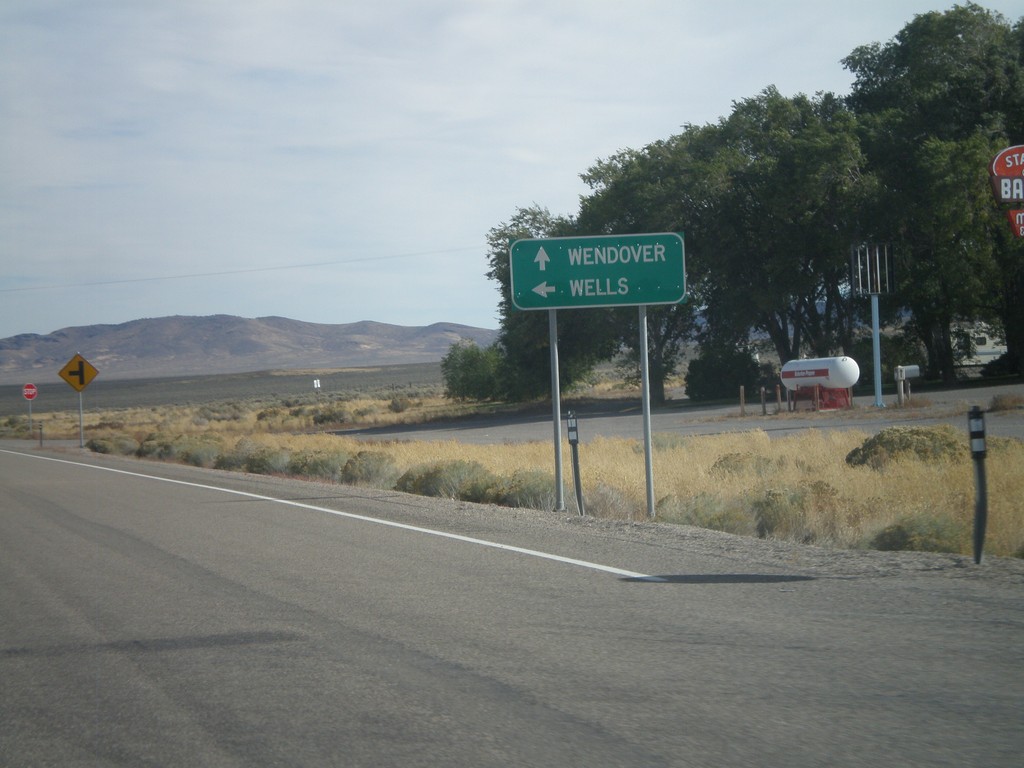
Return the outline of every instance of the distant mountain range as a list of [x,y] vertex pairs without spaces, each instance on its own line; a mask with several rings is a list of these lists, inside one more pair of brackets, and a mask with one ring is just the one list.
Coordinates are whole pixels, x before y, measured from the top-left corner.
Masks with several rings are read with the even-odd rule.
[[423,327],[408,327],[368,321],[345,324],[316,324],[279,317],[247,318],[225,315],[197,317],[179,316],[138,320],[116,325],[97,325],[67,328],[46,335],[24,334],[0,340],[0,384],[19,384],[25,381],[59,381],[58,371],[77,353],[81,354],[107,379],[163,377],[181,375],[237,373],[273,369],[317,369],[422,363],[441,360],[453,343],[465,338],[485,347],[494,341],[498,331],[442,322]]

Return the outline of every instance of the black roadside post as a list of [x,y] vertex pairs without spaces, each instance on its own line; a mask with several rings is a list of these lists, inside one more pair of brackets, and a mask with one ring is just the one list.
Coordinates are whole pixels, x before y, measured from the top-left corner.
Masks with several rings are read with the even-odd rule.
[[579,455],[578,444],[579,444],[578,425],[577,419],[573,411],[567,411],[567,427],[568,439],[571,449],[575,492],[579,515],[584,516],[585,512],[581,485]]
[[975,515],[973,545],[975,563],[980,565],[984,543],[987,519],[987,490],[985,468],[984,464],[986,456],[985,427],[984,414],[978,406],[973,406],[968,414],[969,437],[974,470],[976,493]]

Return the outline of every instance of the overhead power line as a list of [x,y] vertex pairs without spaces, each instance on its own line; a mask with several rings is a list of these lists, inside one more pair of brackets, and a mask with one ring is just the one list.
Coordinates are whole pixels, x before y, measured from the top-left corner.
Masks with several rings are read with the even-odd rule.
[[40,285],[9,288],[0,288],[0,293],[8,293],[102,286],[137,283],[225,276],[297,269],[305,269],[347,264],[401,259],[477,250],[481,246],[464,247],[379,256],[356,257],[352,258],[302,264],[293,264],[170,275],[115,279],[96,281]]

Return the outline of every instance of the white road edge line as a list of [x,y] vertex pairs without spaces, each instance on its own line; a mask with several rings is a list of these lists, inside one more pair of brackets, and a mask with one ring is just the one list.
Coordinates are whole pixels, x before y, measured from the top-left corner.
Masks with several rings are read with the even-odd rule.
[[462,535],[372,517],[305,503],[210,485],[168,478],[63,459],[1,449],[0,452],[32,459],[43,460],[151,480],[218,492],[310,510],[346,518],[496,549],[612,574],[628,579],[656,582],[665,580],[658,577],[596,563]]

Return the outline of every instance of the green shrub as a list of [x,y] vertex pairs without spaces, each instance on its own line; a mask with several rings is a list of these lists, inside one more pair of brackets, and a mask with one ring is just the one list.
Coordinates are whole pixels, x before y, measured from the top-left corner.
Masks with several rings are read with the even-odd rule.
[[413,406],[413,402],[410,398],[402,396],[391,398],[389,406],[389,410],[394,413],[403,413],[411,407]]
[[408,470],[396,483],[396,489],[405,492],[434,497],[480,501],[487,497],[488,491],[496,484],[496,478],[477,461],[455,460],[436,464],[423,465]]
[[104,454],[132,455],[136,454],[140,446],[139,442],[132,438],[125,436],[115,436],[117,437],[93,438],[86,442],[87,448],[94,452]]
[[718,476],[751,474],[759,476],[764,476],[770,473],[774,463],[770,458],[753,454],[733,452],[725,454],[718,459],[711,468],[711,473]]
[[968,539],[968,532],[965,525],[947,516],[918,513],[913,515],[909,515],[888,526],[876,534],[869,545],[876,550],[890,551],[962,552]]
[[292,455],[287,467],[288,473],[304,477],[321,478],[336,481],[340,479],[343,468],[350,457],[346,452],[337,452],[327,453],[311,451],[303,451]]
[[142,440],[134,454],[138,457],[180,461],[194,465],[207,467],[213,465],[222,450],[220,438],[215,435],[180,435],[173,437],[156,433],[152,433]]
[[[641,511],[635,508],[626,495],[618,489],[603,483],[599,483],[592,487],[583,489],[584,510],[586,514],[599,518],[614,519],[620,519],[629,518],[638,514],[646,515],[646,510]],[[566,498],[571,498],[572,502],[570,506],[572,510],[578,512],[576,501],[575,490]]]
[[556,505],[556,494],[554,477],[548,473],[540,470],[518,470],[510,477],[501,479],[493,492],[491,501],[504,506],[529,508],[543,510],[553,510]]
[[260,447],[247,455],[244,464],[246,471],[255,474],[284,474],[289,466],[290,455],[288,451],[278,448]]
[[686,499],[675,496],[668,496],[660,502],[657,509],[658,517],[670,522],[721,531],[738,535],[753,536],[757,533],[753,514],[748,504],[739,500],[720,498],[710,494],[702,493]]
[[124,429],[125,425],[123,421],[101,419],[100,421],[95,424],[85,426],[84,431],[105,429],[112,430],[120,430]]
[[154,433],[152,433],[145,438],[141,442],[136,455],[142,458],[166,458],[167,454],[170,450],[170,442],[168,437]]
[[484,401],[496,398],[503,385],[502,378],[499,374],[501,355],[496,344],[482,349],[471,341],[462,340],[451,345],[446,355],[442,358],[441,365],[445,396],[451,399]]
[[817,537],[809,525],[807,512],[804,505],[805,497],[802,490],[783,490],[769,489],[762,498],[754,500],[752,506],[756,534],[761,538],[773,538],[810,543]]
[[214,438],[193,438],[176,448],[178,457],[183,462],[199,467],[208,467],[213,466],[222,449],[220,442]]
[[866,465],[878,470],[894,461],[911,458],[929,462],[967,457],[968,451],[965,434],[950,425],[943,424],[934,426],[900,426],[887,428],[868,439],[859,447],[852,450],[846,457],[847,464],[854,466]]
[[722,347],[701,350],[700,356],[689,363],[685,379],[686,396],[695,401],[737,398],[740,386],[744,386],[749,398],[757,390],[761,372],[758,363],[749,351],[735,348]]
[[349,421],[349,414],[347,410],[343,408],[335,406],[327,406],[317,411],[312,418],[315,425],[334,424],[341,424]]
[[242,419],[248,410],[245,406],[237,402],[232,401],[223,403],[202,406],[197,412],[196,419],[207,422],[216,421],[237,421]]
[[342,469],[341,478],[344,483],[382,488],[392,488],[398,475],[395,459],[387,453],[376,451],[361,451],[355,455],[349,458]]
[[239,439],[233,449],[218,455],[214,463],[214,468],[232,471],[237,471],[245,469],[250,456],[259,451],[259,446],[249,439],[244,437]]
[[[4,423],[2,428],[0,428],[0,435],[19,437],[25,435],[29,432],[28,420],[21,417],[12,415],[7,418]],[[37,435],[39,427],[34,424],[34,431]]]
[[246,457],[240,455],[234,451],[220,453],[214,461],[214,468],[217,469],[231,471],[238,471],[242,470],[245,464]]

